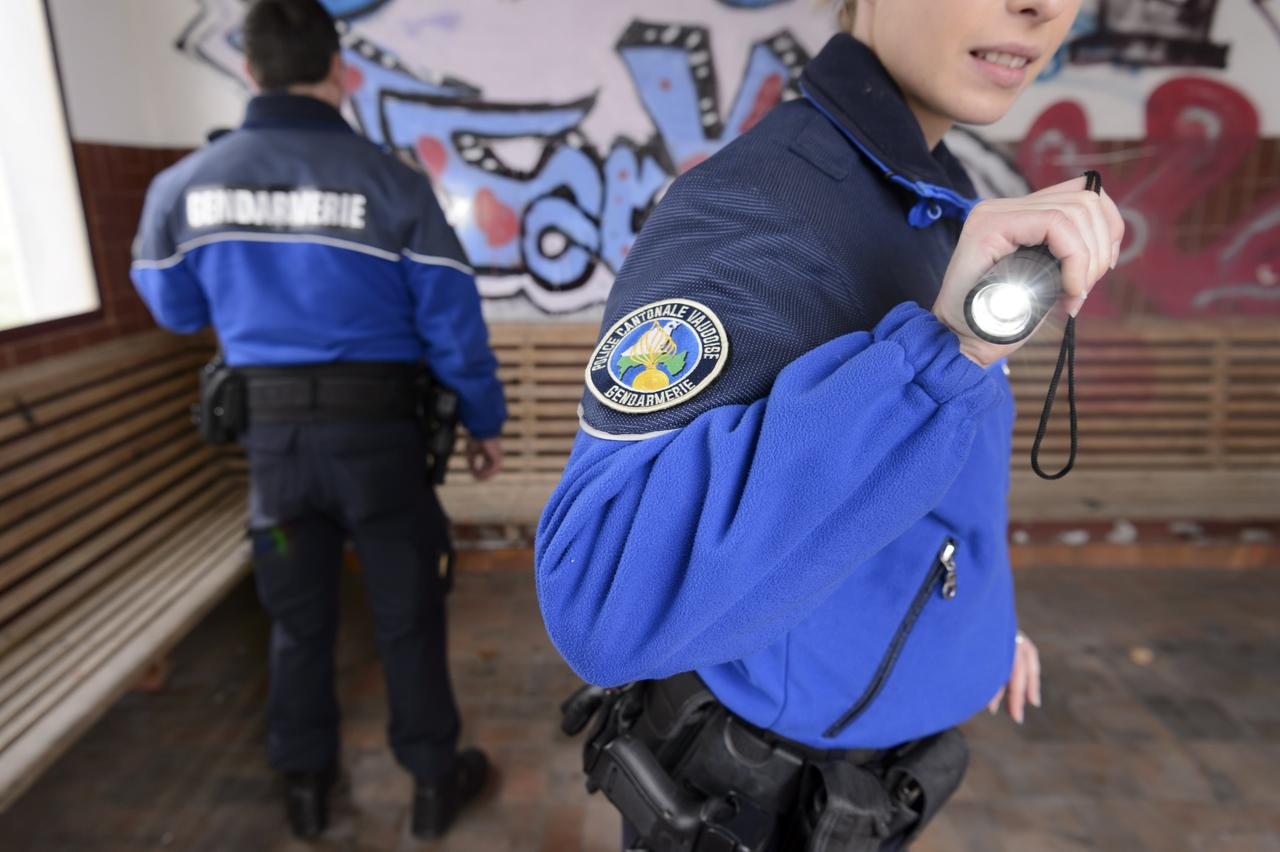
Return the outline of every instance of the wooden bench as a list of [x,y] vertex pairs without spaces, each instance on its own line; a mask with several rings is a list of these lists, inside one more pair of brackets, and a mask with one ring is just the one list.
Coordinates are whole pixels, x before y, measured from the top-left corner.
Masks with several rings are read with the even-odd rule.
[[208,343],[152,331],[0,374],[0,811],[6,807],[155,660],[166,652],[247,570],[249,549],[243,533],[245,486],[219,452],[200,443],[190,421],[198,365],[208,357]]
[[[1030,471],[1029,454],[1061,336],[1047,330],[1013,356],[1010,377],[1018,403],[1011,476],[1010,514],[1014,520],[1159,519],[1275,519],[1280,515],[1280,344],[1272,323],[1251,321],[1090,320],[1081,324],[1076,351],[1081,444],[1075,470],[1062,480],[1046,483]],[[501,362],[511,414],[505,433],[507,470],[496,485],[470,483],[458,454],[441,496],[455,523],[505,530],[507,539],[526,540],[563,467],[577,428],[577,408],[583,388],[583,368],[598,331],[595,324],[494,324],[491,339]],[[1065,376],[1041,461],[1046,470],[1058,469],[1067,449]]]

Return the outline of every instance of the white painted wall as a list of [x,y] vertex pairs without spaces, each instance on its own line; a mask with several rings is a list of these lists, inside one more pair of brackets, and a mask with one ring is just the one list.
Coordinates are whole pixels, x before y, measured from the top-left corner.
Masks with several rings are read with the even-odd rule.
[[201,143],[209,127],[238,123],[245,95],[234,83],[176,50],[175,42],[198,9],[192,0],[49,0],[50,10],[73,135],[79,141],[162,147],[193,147]]

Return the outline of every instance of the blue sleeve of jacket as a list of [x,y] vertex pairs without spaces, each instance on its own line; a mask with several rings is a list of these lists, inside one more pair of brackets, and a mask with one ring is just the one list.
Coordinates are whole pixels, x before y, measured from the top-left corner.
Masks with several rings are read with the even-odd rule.
[[408,277],[414,301],[416,326],[426,348],[426,360],[437,379],[459,394],[459,418],[471,434],[479,439],[498,436],[507,415],[502,385],[497,374],[498,362],[488,344],[488,331],[481,312],[480,300],[473,276],[467,270],[407,259]]
[[725,405],[704,413],[682,428],[641,441],[601,440],[580,432],[563,478],[544,511],[537,534],[536,567],[539,599],[550,635],[560,652],[584,679],[603,686],[659,677],[741,658],[775,642],[824,600],[851,572],[939,503],[966,461],[979,419],[999,398],[993,378],[959,352],[957,338],[930,313],[910,302],[898,305],[869,332],[849,333],[813,349],[782,370],[767,397],[746,405]]
[[427,362],[437,379],[459,395],[459,418],[475,438],[489,438],[499,435],[507,414],[502,384],[498,376],[498,362],[489,345],[487,327],[481,311],[481,302],[472,270],[467,264],[463,250],[427,183],[423,181],[424,187],[415,223],[402,257],[414,306],[416,328],[425,345]]
[[199,281],[193,274],[183,254],[174,243],[169,223],[179,199],[168,190],[168,173],[162,173],[152,183],[147,194],[138,232],[134,240],[131,278],[137,291],[159,325],[178,333],[192,333],[205,327],[211,320],[209,302]]

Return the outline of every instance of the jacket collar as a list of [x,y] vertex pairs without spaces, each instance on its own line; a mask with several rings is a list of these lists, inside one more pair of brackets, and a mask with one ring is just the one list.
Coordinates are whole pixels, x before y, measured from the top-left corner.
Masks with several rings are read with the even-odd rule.
[[966,175],[942,142],[931,153],[921,129],[896,83],[871,50],[847,34],[836,34],[806,67],[801,78],[801,88],[807,100],[833,123],[888,179],[912,191],[920,200],[908,216],[916,227],[924,227],[946,214],[963,220],[977,200],[962,193],[972,190]]
[[340,112],[324,101],[308,96],[283,93],[265,93],[252,98],[247,107],[245,120],[242,126],[247,129],[272,127],[276,128],[285,127],[354,132]]

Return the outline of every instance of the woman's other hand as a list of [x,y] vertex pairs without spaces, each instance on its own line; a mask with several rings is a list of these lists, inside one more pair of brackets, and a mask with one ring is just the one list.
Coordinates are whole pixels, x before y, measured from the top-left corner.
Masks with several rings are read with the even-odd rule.
[[998,712],[1001,701],[1005,698],[1009,715],[1020,725],[1024,721],[1026,703],[1038,708],[1041,704],[1040,662],[1037,646],[1020,630],[1015,637],[1015,658],[1008,684],[1000,690],[988,705],[989,712],[994,715]]

